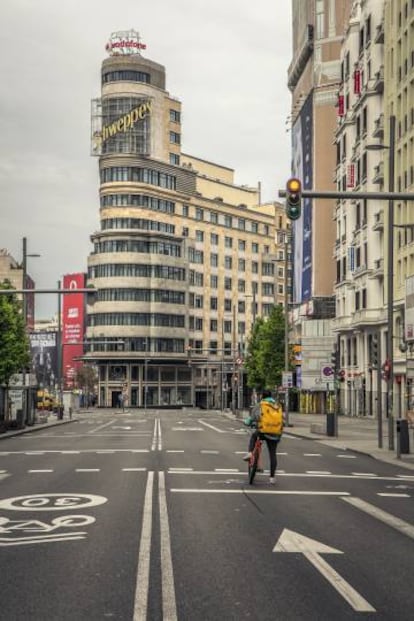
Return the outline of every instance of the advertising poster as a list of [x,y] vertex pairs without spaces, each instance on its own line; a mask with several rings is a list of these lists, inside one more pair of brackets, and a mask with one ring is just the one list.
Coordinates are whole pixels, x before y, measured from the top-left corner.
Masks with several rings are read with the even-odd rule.
[[32,370],[35,375],[36,381],[36,385],[40,388],[46,388],[50,390],[54,389],[58,376],[58,371],[57,332],[32,332],[29,334],[32,363]]
[[[62,371],[63,381],[63,388],[69,389],[74,387],[76,371],[83,363],[75,359],[83,355],[84,349],[85,311],[85,302],[83,293],[75,293],[71,294],[63,294],[62,315],[62,353],[63,367]],[[74,290],[85,287],[85,273],[65,274],[63,280],[63,288]]]

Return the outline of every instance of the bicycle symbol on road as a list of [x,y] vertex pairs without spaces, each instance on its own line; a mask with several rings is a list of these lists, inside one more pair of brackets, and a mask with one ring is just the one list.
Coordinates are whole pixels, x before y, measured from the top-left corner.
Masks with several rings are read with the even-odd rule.
[[[96,521],[95,517],[88,515],[76,515],[72,514],[56,517],[49,522],[31,518],[19,520],[14,520],[0,516],[0,547],[4,546],[23,545],[61,541],[72,541],[86,538],[87,532],[83,530],[72,530],[91,525]],[[0,509],[11,511],[59,511],[70,510],[101,505],[107,502],[106,497],[88,494],[32,494],[34,495],[19,496],[0,500]]]

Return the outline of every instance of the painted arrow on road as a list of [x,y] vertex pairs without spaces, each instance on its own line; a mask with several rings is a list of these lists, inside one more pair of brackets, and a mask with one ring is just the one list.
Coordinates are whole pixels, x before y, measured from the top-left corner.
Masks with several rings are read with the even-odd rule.
[[320,554],[344,554],[340,550],[330,547],[316,540],[307,537],[291,530],[284,529],[272,552],[302,553],[314,566],[342,596],[351,606],[355,610],[359,612],[375,612],[375,609],[320,556]]

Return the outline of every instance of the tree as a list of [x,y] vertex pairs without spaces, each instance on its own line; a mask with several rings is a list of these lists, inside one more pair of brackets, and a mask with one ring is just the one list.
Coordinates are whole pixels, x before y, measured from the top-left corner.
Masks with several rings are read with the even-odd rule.
[[89,396],[94,394],[97,381],[97,375],[96,371],[94,367],[87,365],[85,365],[77,369],[76,374],[76,383],[78,387],[82,390],[86,397],[86,405],[89,406]]
[[282,383],[282,373],[284,369],[285,337],[285,325],[283,308],[279,305],[273,307],[272,311],[267,319],[260,318],[256,320],[250,337],[248,342],[245,366],[247,373],[247,382],[248,386],[257,390],[265,389],[272,389]]
[[[8,387],[12,375],[22,370],[29,365],[30,361],[29,348],[29,341],[27,335],[23,316],[21,310],[21,302],[17,299],[16,294],[11,292],[10,295],[0,294],[0,385],[1,389],[0,408],[0,420],[8,417],[4,415],[8,408],[5,407]],[[10,281],[7,280],[0,284],[0,289],[12,289]]]

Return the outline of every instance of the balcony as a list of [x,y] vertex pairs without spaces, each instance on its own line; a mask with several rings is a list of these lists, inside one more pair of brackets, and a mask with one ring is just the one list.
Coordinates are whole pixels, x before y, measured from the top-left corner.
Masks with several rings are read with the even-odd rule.
[[372,179],[372,183],[379,184],[383,184],[384,182],[384,162],[380,162],[377,166],[374,167],[374,175]]
[[358,327],[375,325],[386,320],[386,310],[378,308],[379,309],[371,309],[360,309],[354,312],[352,318],[350,322],[350,327],[354,328]]
[[383,211],[379,211],[374,214],[374,222],[373,227],[372,227],[374,231],[380,231],[384,229],[384,213]]
[[375,278],[382,279],[384,276],[384,260],[385,259],[381,258],[376,260],[375,259],[373,269],[370,275],[370,278]]
[[367,266],[366,264],[361,264],[352,271],[352,274],[354,278],[357,277],[364,275],[368,273],[368,275],[371,271]]
[[382,138],[384,135],[384,115],[382,112],[379,117],[375,120],[374,125],[374,129],[372,135],[373,137],[378,138]]
[[374,89],[377,93],[382,94],[384,90],[384,67],[385,66],[381,65],[379,71],[376,72],[375,75],[373,86]]

